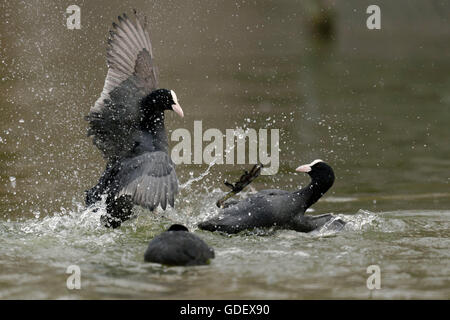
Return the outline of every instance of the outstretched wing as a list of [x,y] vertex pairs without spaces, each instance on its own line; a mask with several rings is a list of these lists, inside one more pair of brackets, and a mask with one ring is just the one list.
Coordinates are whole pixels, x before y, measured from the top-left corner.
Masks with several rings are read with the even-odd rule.
[[134,147],[140,116],[140,104],[142,99],[157,88],[157,72],[154,62],[146,19],[141,19],[135,12],[136,19],[135,23],[124,14],[118,17],[119,23],[113,23],[114,30],[110,31],[111,36],[108,40],[109,46],[107,52],[108,71],[102,93],[91,109],[87,119],[90,124],[88,135],[93,137],[93,142],[103,153],[106,158],[115,159],[123,157]]
[[124,160],[121,165],[121,169],[117,175],[118,184],[125,187],[119,190],[119,195],[130,195],[134,203],[146,208],[153,210],[160,205],[165,210],[168,202],[174,208],[175,195],[178,193],[178,182],[175,170],[175,166],[166,152],[159,151],[145,153],[139,156]]

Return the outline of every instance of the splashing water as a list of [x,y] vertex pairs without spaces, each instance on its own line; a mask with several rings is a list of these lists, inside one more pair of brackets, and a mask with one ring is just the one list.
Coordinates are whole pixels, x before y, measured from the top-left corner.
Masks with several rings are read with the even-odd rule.
[[194,178],[195,177],[193,177],[186,182],[180,186],[180,189],[185,189],[190,188],[190,187],[192,183],[200,181],[210,173],[211,168],[215,165],[217,160],[215,160],[209,164],[207,169],[202,173],[198,176]]
[[[355,214],[338,214],[335,218],[348,222],[341,232],[330,230],[325,226],[316,232],[305,234],[289,230],[256,230],[231,236],[201,231],[196,228],[197,223],[217,214],[217,209],[210,197],[219,197],[225,193],[218,188],[209,193],[196,193],[188,204],[185,200],[178,208],[152,212],[137,208],[133,219],[124,223],[121,228],[113,230],[104,228],[100,222],[100,216],[106,212],[104,201],[86,209],[82,204],[74,202],[72,210],[64,209],[52,215],[20,221],[0,223],[0,235],[3,246],[1,257],[4,263],[0,297],[18,297],[65,298],[68,294],[64,280],[61,276],[69,265],[80,265],[84,281],[84,289],[76,293],[70,292],[70,297],[120,297],[156,298],[164,294],[180,298],[187,297],[208,298],[203,292],[214,292],[214,297],[276,297],[281,298],[304,297],[306,291],[309,298],[316,296],[309,286],[329,290],[329,278],[348,280],[351,285],[340,291],[331,293],[332,297],[367,297],[368,293],[364,287],[364,269],[371,264],[380,264],[383,271],[395,267],[384,263],[389,255],[421,255],[434,246],[433,262],[438,264],[444,256],[448,257],[446,250],[435,247],[435,241],[421,240],[414,250],[404,250],[411,245],[400,240],[406,236],[414,237],[417,226],[398,214],[386,214],[360,210]],[[196,232],[216,250],[216,258],[208,267],[184,268],[169,268],[143,262],[143,254],[150,239],[167,228],[173,222],[183,223],[192,231]],[[443,212],[438,216],[434,216],[435,222],[426,224],[427,230],[434,230],[436,237],[448,227],[449,212]],[[22,277],[23,265],[33,265],[39,271],[33,279],[16,288],[16,279]],[[386,295],[401,297],[403,292],[387,285]],[[379,245],[377,240],[387,236],[390,242],[389,251],[383,241]],[[447,271],[440,262],[441,270],[437,278]],[[191,290],[180,291],[180,283]],[[447,221],[443,223],[442,216],[447,217]],[[437,281],[435,274],[430,281]],[[221,279],[230,279],[227,283]],[[435,295],[440,296],[439,289]]]

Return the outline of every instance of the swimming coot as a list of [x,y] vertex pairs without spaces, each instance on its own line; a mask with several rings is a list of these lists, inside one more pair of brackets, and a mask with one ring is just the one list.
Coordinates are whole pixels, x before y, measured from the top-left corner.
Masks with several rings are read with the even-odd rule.
[[[220,231],[232,234],[248,229],[258,228],[273,227],[296,230],[302,232],[309,232],[321,227],[333,218],[333,215],[329,214],[314,216],[304,215],[305,211],[322,197],[333,184],[335,179],[334,173],[331,167],[321,160],[315,160],[312,163],[298,167],[296,171],[308,173],[311,178],[311,182],[305,187],[297,191],[293,192],[275,189],[261,191],[243,200],[230,202],[229,204],[225,203],[225,207],[218,216],[199,224],[200,229],[211,231]],[[332,222],[334,229],[341,229],[345,223],[342,220],[338,219]]]
[[159,206],[165,210],[168,202],[172,207],[179,187],[174,165],[168,153],[168,141],[164,125],[165,111],[172,110],[182,117],[184,116],[174,91],[166,89],[158,89],[158,79],[147,26],[147,21],[138,16],[135,11],[136,21],[134,22],[124,14],[118,17],[118,23],[113,23],[113,29],[110,33],[107,54],[108,70],[103,90],[100,97],[95,103],[87,117],[90,127],[88,135],[93,137],[93,144],[100,149],[107,162],[106,167],[96,186],[86,192],[86,202],[88,206],[100,200],[106,194],[107,214],[101,218],[107,227],[119,227],[122,221],[129,219],[134,204],[153,210]]
[[204,265],[209,263],[209,260],[215,258],[214,250],[207,245],[203,240],[196,235],[189,232],[187,228],[182,225],[176,224],[171,226],[168,230],[157,236],[152,240],[150,242],[144,256],[145,262],[151,262],[174,266],[183,266]]

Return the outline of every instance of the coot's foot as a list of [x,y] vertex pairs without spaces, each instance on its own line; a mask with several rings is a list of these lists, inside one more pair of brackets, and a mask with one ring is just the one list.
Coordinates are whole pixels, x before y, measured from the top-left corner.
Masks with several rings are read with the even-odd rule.
[[343,229],[346,223],[342,219],[338,218],[331,214],[323,214],[315,216],[307,215],[300,215],[296,217],[291,221],[290,226],[293,229],[300,232],[310,232],[319,230],[325,228],[330,231],[339,231]]
[[116,198],[109,196],[106,201],[107,206],[106,207],[107,214],[101,216],[101,221],[106,227],[111,228],[116,228],[120,227],[122,222],[129,220],[132,214],[133,204],[129,195],[123,195]]
[[233,199],[231,199],[222,204],[222,208],[224,208],[224,209],[232,206],[237,204],[240,201]]
[[229,206],[229,205],[224,204],[226,200],[240,192],[256,178],[260,175],[263,164],[255,164],[250,172],[246,171],[241,176],[237,182],[233,184],[226,181],[223,183],[232,190],[222,198],[216,202],[217,207],[221,208],[225,208]]
[[336,218],[330,223],[326,225],[327,230],[338,231],[340,231],[345,227],[346,223],[346,222],[339,218]]

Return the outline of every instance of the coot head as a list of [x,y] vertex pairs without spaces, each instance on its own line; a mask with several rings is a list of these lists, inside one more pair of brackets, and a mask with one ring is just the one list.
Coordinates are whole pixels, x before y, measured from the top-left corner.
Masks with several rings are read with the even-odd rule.
[[296,171],[301,172],[308,173],[313,181],[319,181],[324,183],[330,186],[334,183],[335,177],[334,172],[330,165],[319,159],[318,159],[308,164],[297,167]]
[[173,111],[181,117],[185,117],[183,111],[178,101],[178,98],[173,90],[163,89],[159,89],[150,93],[145,100],[144,105],[144,112],[153,113],[156,111],[162,111],[169,110]]
[[182,231],[189,232],[188,228],[180,224],[174,224],[172,225],[171,225],[167,231]]

